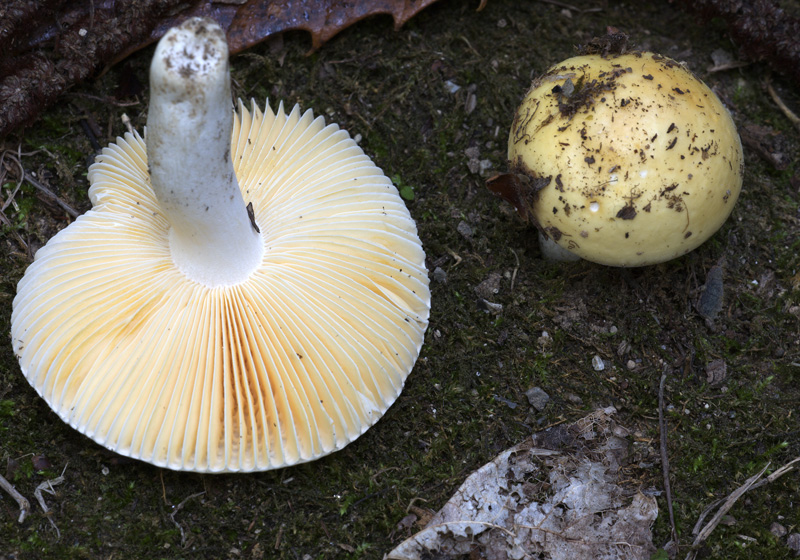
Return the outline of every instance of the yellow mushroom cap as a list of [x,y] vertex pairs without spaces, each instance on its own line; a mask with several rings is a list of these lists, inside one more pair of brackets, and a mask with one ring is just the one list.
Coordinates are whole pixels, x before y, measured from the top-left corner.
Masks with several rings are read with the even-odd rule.
[[145,142],[138,134],[127,134],[105,149],[89,170],[91,210],[53,237],[39,252],[19,284],[12,315],[12,343],[25,377],[65,422],[115,452],[171,469],[207,472],[267,470],[312,460],[344,447],[376,422],[395,400],[419,354],[428,320],[430,296],[423,252],[416,227],[395,187],[345,132],[308,112],[246,108],[240,103],[230,144],[233,164],[245,203],[251,203],[265,248],[260,265],[244,282],[210,288],[188,277],[176,267],[170,254],[169,225],[150,187]]
[[588,55],[571,58],[553,67],[534,82],[516,114],[509,139],[508,156],[512,171],[527,183],[522,212],[535,221],[543,232],[561,247],[585,259],[612,266],[640,266],[667,261],[695,249],[718,230],[730,214],[741,190],[743,161],[741,143],[731,116],[715,94],[678,62],[653,53],[637,52],[620,55]]

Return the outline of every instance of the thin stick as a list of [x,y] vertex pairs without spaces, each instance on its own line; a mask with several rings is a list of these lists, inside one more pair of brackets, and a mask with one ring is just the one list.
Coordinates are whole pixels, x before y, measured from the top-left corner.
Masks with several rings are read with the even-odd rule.
[[166,496],[166,492],[163,474],[163,469],[159,471],[160,473],[160,478],[162,489],[162,497],[165,505],[169,505],[169,503]]
[[800,457],[797,457],[774,472],[768,476],[754,484],[749,488],[750,490],[758,488],[772,482],[781,476],[785,474],[794,469],[794,464],[800,461]]
[[[763,479],[747,484],[752,480],[757,478],[765,471],[769,464],[767,464],[761,472],[750,479],[738,490],[732,494],[727,499],[721,499],[717,500],[704,509],[693,529],[692,534],[696,536],[694,543],[698,544],[707,538],[718,523],[722,516],[744,492],[758,488],[772,482],[795,468],[794,464],[800,462],[800,457],[796,457]],[[725,502],[725,505],[721,508],[722,514],[718,513],[703,529],[701,533],[700,527],[706,516],[718,505]],[[692,550],[687,555],[686,560],[693,560],[696,555],[696,550]],[[734,493],[742,491],[735,498]],[[717,519],[716,523],[712,526],[713,519]],[[701,534],[704,536],[701,541]]]
[[60,540],[60,532],[53,519],[50,511],[44,500],[42,493],[44,490],[54,496],[56,492],[53,487],[63,483],[65,479],[64,474],[68,465],[67,463],[64,468],[61,475],[53,479],[47,480],[38,485],[34,493],[35,496],[50,523],[56,531],[58,537]]
[[25,180],[37,189],[52,199],[73,218],[77,218],[80,214],[49,189],[30,175],[23,169],[23,174],[21,180]]
[[183,547],[186,541],[185,532],[182,526],[175,520],[175,516],[184,506],[189,500],[200,496],[206,493],[203,491],[191,495],[186,498],[176,506],[174,511],[170,515],[172,522],[179,528],[181,536],[181,546]]
[[692,531],[692,535],[696,537],[699,533],[703,525],[703,523],[707,515],[717,507],[717,506],[725,501],[725,498],[721,498],[716,500],[706,507],[700,515]]
[[[708,538],[719,523],[724,515],[728,512],[742,495],[749,490],[752,485],[760,478],[770,465],[769,461],[757,474],[747,479],[743,485],[730,494],[726,500],[711,519],[697,536],[693,542],[693,547],[696,547]],[[696,551],[691,552],[696,554]]]
[[658,410],[660,437],[660,450],[662,462],[662,468],[666,498],[667,502],[671,532],[671,537],[673,545],[677,547],[678,543],[678,539],[674,517],[669,472],[669,463],[667,451],[667,431],[666,420],[664,414],[664,388],[667,377],[666,373],[663,373],[660,380],[658,400]]
[[795,127],[800,131],[800,119],[782,100],[772,85],[771,80],[767,79],[766,84],[767,90],[770,96],[779,108]]
[[25,519],[30,509],[30,502],[16,490],[12,484],[4,477],[0,474],[0,486],[9,494],[10,494],[19,505],[20,509],[20,515],[18,519],[18,523],[22,523]]
[[515,258],[516,265],[512,273],[510,285],[510,292],[513,292],[516,278],[519,268],[519,259],[517,253],[513,249],[509,248]]
[[69,214],[74,218],[78,217],[79,213],[70,206],[49,189],[29,174],[27,172],[21,162],[20,155],[16,156],[7,151],[6,154],[15,161],[19,169],[19,185],[25,180],[41,192],[51,198]]

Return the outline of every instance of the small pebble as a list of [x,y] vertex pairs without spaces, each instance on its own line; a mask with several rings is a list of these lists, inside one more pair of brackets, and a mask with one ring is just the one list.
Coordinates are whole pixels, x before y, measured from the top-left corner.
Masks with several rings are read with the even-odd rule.
[[462,220],[458,224],[456,228],[459,234],[466,238],[471,238],[474,234],[474,229],[466,222]]
[[475,109],[477,105],[477,97],[475,93],[470,93],[467,97],[465,103],[465,112],[470,115]]
[[793,533],[788,536],[787,540],[787,544],[788,548],[794,552],[795,556],[800,556],[800,533]]
[[781,524],[777,522],[773,522],[769,528],[770,532],[776,537],[780,538],[786,535],[787,529]]
[[502,312],[503,308],[502,304],[492,302],[483,298],[479,298],[477,303],[478,308],[489,313],[493,315],[498,315]]
[[538,387],[534,387],[525,392],[527,399],[531,405],[538,411],[542,411],[546,406],[550,399],[549,395],[545,391]]
[[444,284],[447,282],[447,272],[440,267],[437,266],[433,272],[433,278],[436,282]]
[[605,365],[603,360],[602,359],[599,355],[595,355],[592,359],[592,366],[595,371],[602,371],[605,369]]
[[474,292],[481,298],[490,299],[497,295],[500,291],[502,276],[496,272],[492,272],[479,284],[474,288]]
[[727,367],[725,361],[721,359],[717,359],[708,363],[705,368],[707,381],[708,385],[718,385],[724,382],[727,378]]
[[537,344],[542,351],[548,348],[552,345],[552,338],[547,331],[542,331],[542,335],[537,339]]
[[566,397],[569,401],[577,405],[579,405],[583,404],[583,401],[581,397],[577,395],[570,393],[566,395]]
[[458,85],[450,80],[446,80],[448,81],[445,81],[445,87],[449,93],[453,94],[462,88]]

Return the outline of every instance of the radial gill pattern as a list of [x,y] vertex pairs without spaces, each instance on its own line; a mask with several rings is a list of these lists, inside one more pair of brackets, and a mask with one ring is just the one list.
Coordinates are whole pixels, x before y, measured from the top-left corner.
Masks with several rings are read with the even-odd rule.
[[232,137],[232,157],[245,202],[252,204],[265,248],[262,266],[245,281],[234,286],[209,288],[190,280],[175,268],[170,255],[167,223],[150,188],[144,139],[130,133],[105,149],[89,170],[91,209],[42,247],[19,284],[12,315],[13,346],[26,378],[64,421],[115,452],[173,469],[210,472],[266,470],[312,460],[345,446],[374,424],[397,397],[419,353],[428,319],[430,299],[424,256],[415,225],[393,185],[344,131],[296,107],[287,115],[283,109],[262,111],[253,103],[250,112],[240,103]]

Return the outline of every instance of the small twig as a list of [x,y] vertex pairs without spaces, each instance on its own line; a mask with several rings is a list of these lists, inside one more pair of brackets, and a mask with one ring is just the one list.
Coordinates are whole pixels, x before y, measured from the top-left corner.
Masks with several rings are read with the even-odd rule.
[[747,479],[743,485],[730,494],[711,519],[703,528],[695,538],[692,544],[693,549],[687,555],[686,560],[693,560],[697,553],[696,548],[707,539],[719,523],[724,515],[731,509],[736,502],[763,474],[770,465],[769,461],[757,474]]
[[725,71],[745,67],[751,63],[749,62],[733,61],[731,62],[723,63],[721,64],[707,67],[706,70],[709,73],[713,73]]
[[667,437],[666,420],[664,414],[664,388],[667,377],[666,372],[662,374],[659,387],[658,402],[658,411],[660,438],[660,450],[662,462],[662,470],[664,482],[665,493],[668,509],[671,532],[672,546],[677,548],[678,542],[678,538],[675,523],[669,473],[669,463],[667,451]]
[[14,204],[16,210],[18,211],[19,209],[14,199],[16,196],[22,185],[22,181],[17,181],[16,188],[11,192],[6,200],[0,208],[0,212],[4,213],[6,209],[9,205]]
[[51,198],[71,216],[76,219],[80,214],[44,185],[23,170],[22,180],[25,180],[41,192]]
[[[17,185],[13,192],[10,193],[0,208],[0,225],[8,226],[9,230],[15,238],[24,252],[28,254],[28,246],[13,226],[11,222],[5,214],[6,209],[9,205],[13,205],[16,211],[20,210],[14,198],[22,185],[21,181],[17,181]],[[5,183],[7,172],[4,164],[7,151],[3,151],[0,155],[0,185]]]
[[515,257],[516,265],[512,273],[510,285],[510,293],[511,291],[513,294],[516,277],[519,269],[520,264],[519,262],[519,258],[517,254],[513,249],[509,248],[509,249]]
[[[12,193],[11,192],[0,210],[3,214],[8,206],[13,204],[15,210],[19,212],[19,207],[15,200],[16,195],[24,182],[21,179],[16,182],[16,187]],[[9,149],[0,153],[0,166],[2,166],[3,175],[2,180],[3,184],[5,181],[6,171],[5,160],[7,154],[8,156],[16,162],[18,168],[22,171],[22,166],[20,162],[21,156],[14,157],[12,152]],[[21,146],[18,147],[18,152],[21,151]]]
[[127,114],[123,113],[121,117],[121,120],[124,126],[125,126],[129,133],[133,134],[133,130],[134,130],[130,119]]
[[119,101],[107,96],[103,97],[79,92],[73,92],[68,95],[76,97],[80,97],[101,102],[105,105],[109,105],[119,107],[124,107],[137,106],[142,104],[142,102],[138,100],[134,101]]
[[[729,511],[740,497],[749,490],[762,486],[775,480],[781,476],[794,469],[794,464],[800,461],[800,457],[797,457],[774,472],[762,480],[758,480],[770,466],[769,462],[756,474],[746,480],[744,484],[729,495],[724,501],[710,521],[697,533],[697,528],[700,522],[695,527],[694,532],[696,536],[692,544],[692,550],[686,555],[686,560],[694,560],[697,553],[697,549],[710,535],[719,523],[724,515]],[[701,519],[718,504],[723,500],[717,500],[702,513]]]
[[446,250],[453,258],[455,260],[454,267],[459,265],[462,261],[462,258],[456,253],[451,249],[449,247],[445,247]]
[[49,189],[29,174],[27,172],[21,162],[20,157],[12,155],[9,151],[5,153],[9,155],[9,158],[15,161],[19,170],[19,184],[26,181],[44,194],[51,198],[69,214],[74,218],[78,217],[79,213],[70,206]]
[[[794,469],[794,464],[800,461],[800,457],[797,457],[763,479],[750,485],[748,490],[752,490],[760,487],[772,482],[781,476]],[[720,504],[726,501],[726,498],[720,498],[712,503],[704,509],[699,518],[691,533],[697,537],[701,530],[703,522],[708,514],[712,511]]]
[[794,464],[800,461],[800,457],[797,457],[774,472],[768,476],[750,486],[749,490],[753,490],[772,482],[781,476],[785,474],[794,469]]
[[69,463],[66,464],[61,475],[53,479],[47,480],[38,485],[33,493],[50,523],[56,531],[58,537],[60,540],[60,532],[53,519],[50,511],[44,500],[42,492],[47,492],[52,495],[56,493],[53,487],[64,482],[64,474]]
[[773,101],[789,120],[799,131],[800,129],[800,119],[783,101],[773,87],[769,77],[766,81],[766,87],[769,94]]
[[163,469],[159,471],[160,473],[160,478],[162,489],[162,498],[164,502],[165,505],[169,505],[169,503],[166,496],[166,491],[163,474]]
[[22,523],[25,519],[30,509],[30,502],[16,490],[12,484],[4,477],[0,474],[0,486],[19,504],[20,510],[20,515],[18,519],[18,523]]
[[79,121],[85,135],[89,141],[95,153],[100,153],[102,149],[94,132],[89,122],[85,117]]
[[[13,192],[9,194],[8,198],[3,203],[1,208],[0,206],[0,213],[3,213],[7,207],[13,203],[15,207],[15,210],[18,210],[18,205],[15,203],[14,198],[19,190],[21,186],[21,182],[17,182],[17,185]],[[6,153],[4,150],[0,155],[0,185],[5,184],[5,178],[7,174],[4,164]]]
[[692,535],[696,537],[699,533],[703,525],[703,523],[707,515],[712,511],[720,504],[725,501],[725,498],[721,498],[716,500],[706,507],[700,515],[692,531]]
[[203,491],[191,495],[186,498],[175,507],[174,511],[170,514],[170,518],[177,528],[178,526],[181,536],[181,546],[183,547],[186,541],[185,532],[182,526],[175,520],[175,516],[184,506],[189,500],[200,496],[206,493]]
[[[795,463],[800,462],[800,457],[796,457],[767,477],[760,480],[750,485],[749,490],[754,490],[763,486],[782,476],[793,469]],[[727,499],[722,498],[715,500],[704,509],[694,526],[691,533],[697,538],[700,533],[700,530],[707,515],[713,511],[720,504]],[[686,556],[687,560],[689,560],[690,556]]]

